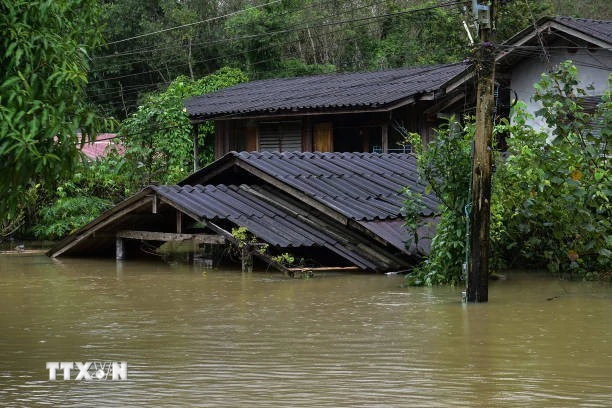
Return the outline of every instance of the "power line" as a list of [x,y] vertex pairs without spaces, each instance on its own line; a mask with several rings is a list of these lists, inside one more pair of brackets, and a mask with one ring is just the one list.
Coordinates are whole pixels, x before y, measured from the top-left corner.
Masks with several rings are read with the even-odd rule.
[[235,15],[243,13],[250,10],[257,9],[273,4],[281,2],[283,0],[274,0],[267,3],[251,7],[222,15],[199,21],[182,25],[164,29],[149,33],[142,34],[135,36],[107,43],[106,45],[111,45],[129,41],[154,35],[174,30],[179,29],[210,22]]
[[[142,90],[149,89],[158,85],[166,85],[172,82],[170,81],[163,81],[156,83],[141,85],[118,87],[113,87],[114,90],[102,93],[97,93],[96,96],[105,96],[110,97],[114,95],[118,96],[122,94],[125,95],[135,94]],[[198,63],[209,62],[225,58],[229,58],[243,55],[245,53],[263,50],[259,47],[241,51],[233,54],[219,57],[215,57],[194,61],[191,63]],[[319,34],[314,38],[321,38],[343,31],[340,27],[339,29]],[[269,58],[252,62],[251,65],[258,65],[276,59],[274,58]],[[353,26],[353,28],[357,28],[366,26],[372,24],[373,21],[369,20]],[[282,44],[285,45],[298,42],[301,40],[298,39]],[[177,66],[187,66],[189,63],[181,63]],[[271,46],[265,48],[269,49],[275,47],[276,45]],[[130,76],[137,75],[145,73],[135,73]],[[156,72],[158,71],[149,71],[146,73]],[[344,39],[351,38],[350,37],[344,37]],[[122,92],[123,91],[127,90],[130,92]],[[115,104],[119,106],[120,102]],[[174,65],[176,68],[177,64]]]
[[[166,49],[176,48],[176,46],[170,47],[164,47],[148,46],[144,47],[135,49],[125,52],[92,57],[92,60],[110,58],[120,57],[143,53],[150,52],[168,50]],[[326,2],[328,0],[321,0],[311,3],[307,6],[286,11],[278,15],[278,17],[306,10],[322,3]],[[191,45],[199,45],[206,44],[209,42],[199,42]],[[217,20],[222,18],[224,16],[218,16],[209,20]],[[113,44],[118,42],[122,42],[124,40],[119,40],[106,44]],[[243,10],[244,11],[249,10],[254,8]],[[377,3],[371,3],[374,4],[379,4]]]
[[[176,45],[169,47],[145,47],[125,53],[95,57],[92,59],[101,58],[121,57],[131,55],[162,51],[170,49],[179,49],[203,45],[210,46],[225,43],[238,41],[246,39],[253,39],[269,35],[273,35],[279,32],[270,32],[268,33],[263,33],[255,37],[252,35],[235,37],[218,40],[192,43],[188,45]],[[315,22],[324,20],[345,14],[344,11],[330,15],[321,17],[313,20],[307,21],[290,29],[293,32],[308,30],[312,28],[318,28],[322,25],[310,25]],[[385,3],[386,4],[389,0],[376,1],[362,5],[351,9],[351,12]],[[314,7],[314,5],[322,3],[325,0],[320,0],[319,2],[313,3],[306,7],[299,8],[282,13],[281,15],[293,14]],[[116,64],[111,67],[113,69],[118,69],[122,67],[142,62],[147,63],[151,60],[143,59],[141,60],[131,61],[121,64]],[[91,72],[104,72],[110,68],[102,68]],[[154,59],[161,59],[166,56],[160,55]],[[286,33],[284,31],[279,33]],[[332,22],[331,24],[336,24]]]
[[524,0],[524,2],[530,14],[533,27],[539,43],[547,63],[548,70],[550,71],[552,68],[550,57],[545,47],[541,32],[539,31],[535,17],[531,8],[528,1]]
[[[399,16],[426,11],[434,9],[453,6],[463,2],[460,0],[452,0],[435,5],[412,9],[391,13],[387,13],[375,16],[357,18],[332,22],[329,22],[317,25],[279,30],[271,32],[244,36],[237,38],[223,40],[219,40],[219,42],[229,42],[246,39],[252,39],[301,31],[312,28],[321,28],[334,25],[342,25],[362,21],[377,20],[383,18]],[[89,82],[91,84],[143,75],[157,72],[157,70],[151,70],[147,71],[108,78]],[[212,60],[218,59],[223,57],[209,59]],[[198,61],[201,62],[206,62],[210,60]],[[182,66],[189,64],[179,64]]]

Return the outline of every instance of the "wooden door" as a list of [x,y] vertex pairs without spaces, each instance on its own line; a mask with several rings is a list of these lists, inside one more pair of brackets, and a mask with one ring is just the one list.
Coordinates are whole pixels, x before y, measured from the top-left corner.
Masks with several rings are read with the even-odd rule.
[[328,122],[324,123],[318,123],[314,124],[313,129],[313,151],[326,152],[333,152],[333,128],[332,123]]

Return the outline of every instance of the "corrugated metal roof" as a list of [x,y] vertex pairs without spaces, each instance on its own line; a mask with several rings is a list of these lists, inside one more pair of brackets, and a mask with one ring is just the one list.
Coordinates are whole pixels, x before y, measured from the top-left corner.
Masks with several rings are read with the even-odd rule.
[[245,114],[290,111],[302,111],[368,108],[383,108],[417,95],[438,90],[441,86],[464,70],[468,65],[461,63],[454,64],[404,68],[383,71],[369,72],[328,74],[303,77],[261,80],[241,84],[215,92],[186,100],[185,105],[189,115],[200,119],[232,114]]
[[[115,232],[126,229],[171,231],[176,209],[199,221],[221,222],[245,228],[260,240],[281,248],[315,247],[324,248],[349,263],[366,270],[382,271],[399,269],[408,266],[410,260],[403,246],[398,249],[375,241],[370,237],[317,212],[307,205],[279,191],[272,186],[224,185],[150,186],[116,206],[60,242],[48,252],[49,256],[82,254],[107,253],[115,247]],[[154,214],[151,210],[155,193],[160,201]]]
[[[548,37],[559,31],[566,31],[568,35],[573,35],[572,31],[581,33],[591,38],[593,42],[600,42],[607,43],[608,45],[612,44],[612,21],[565,17],[543,17],[534,23],[536,28],[542,33],[544,42],[546,42]],[[505,41],[503,44],[511,46],[515,44],[522,44],[525,38],[535,35],[534,26],[529,26]],[[525,50],[519,50],[522,52],[516,52],[511,48],[503,54],[525,54]],[[531,40],[533,44],[536,40]]]
[[212,165],[193,174],[179,184],[208,183],[207,176],[215,166],[223,165],[229,160],[237,160],[255,168],[284,184],[295,189],[352,220],[382,220],[402,217],[400,212],[404,199],[402,192],[403,187],[409,187],[414,191],[422,194],[425,207],[422,215],[429,216],[437,212],[439,202],[433,194],[425,193],[425,185],[417,178],[416,159],[413,155],[402,153],[346,153],[250,152],[231,152]]
[[[82,254],[97,250],[109,251],[113,249],[116,232],[124,229],[167,232],[174,231],[177,210],[198,221],[218,222],[226,228],[231,225],[243,226],[261,240],[280,248],[314,247],[322,248],[363,269],[381,271],[400,269],[410,264],[413,251],[405,248],[406,234],[400,212],[403,199],[401,189],[407,185],[423,191],[415,173],[415,158],[407,154],[345,153],[240,153],[232,152],[179,184],[171,186],[150,186],[105,213],[61,242],[48,253],[52,256],[67,254]],[[426,195],[430,215],[434,211],[438,202],[430,195]],[[224,177],[235,180],[245,177],[249,184],[231,184],[222,182]]]
[[[246,227],[252,234],[272,245],[284,248],[320,246],[328,249],[364,269],[384,270],[401,267],[403,262],[382,246],[371,242],[367,236],[351,233],[348,228],[330,220],[324,220],[310,209],[297,201],[269,187],[259,186],[209,185],[183,186],[153,186],[149,188],[162,197],[171,205],[201,220],[227,220],[239,226]],[[364,255],[362,248],[363,244],[375,249],[374,254]]]
[[596,20],[580,18],[564,17],[556,17],[551,18],[558,23],[579,31],[592,37],[612,44],[612,21],[606,20]]

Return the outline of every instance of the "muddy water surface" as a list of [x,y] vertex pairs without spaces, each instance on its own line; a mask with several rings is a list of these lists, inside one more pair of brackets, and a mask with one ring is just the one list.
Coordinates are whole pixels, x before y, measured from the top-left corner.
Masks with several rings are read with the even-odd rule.
[[[0,406],[54,406],[73,407],[87,405],[146,406],[277,407],[375,407],[428,406],[612,407],[612,289],[609,285],[561,282],[543,275],[509,274],[509,280],[491,283],[488,305],[461,305],[459,288],[401,288],[401,277],[346,275],[291,281],[277,274],[211,270],[136,261],[117,263],[113,260],[50,260],[46,256],[22,255],[0,255]],[[128,362],[128,380],[75,381],[77,369],[69,380],[50,381],[46,362]]]

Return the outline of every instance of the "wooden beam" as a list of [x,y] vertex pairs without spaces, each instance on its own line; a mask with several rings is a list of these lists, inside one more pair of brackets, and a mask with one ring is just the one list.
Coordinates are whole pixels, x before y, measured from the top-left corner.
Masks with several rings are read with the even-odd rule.
[[193,234],[171,233],[131,230],[122,230],[117,232],[116,236],[117,238],[146,240],[155,241],[179,241],[192,240],[197,243],[214,244],[225,244],[226,240],[225,237],[219,235],[203,234]]
[[362,269],[356,266],[340,267],[333,267],[329,266],[331,267],[314,267],[310,268],[306,267],[302,267],[288,268],[289,271],[298,271],[296,272],[307,271],[319,272],[330,271],[359,271]]
[[381,136],[382,140],[381,141],[383,153],[388,153],[388,125],[389,124],[385,123],[381,125]]
[[98,222],[94,225],[89,225],[89,224],[82,228],[82,233],[69,237],[70,241],[65,245],[56,251],[54,252],[48,252],[48,255],[53,258],[57,257],[77,245],[82,241],[92,236],[99,230],[119,219],[138,208],[150,203],[152,199],[152,195],[148,195],[123,208],[115,213],[111,213],[108,217]]
[[199,168],[199,149],[198,145],[199,135],[199,124],[194,124],[193,126],[192,124],[193,140],[193,171],[196,172]]
[[[281,264],[275,261],[269,256],[265,254],[260,252],[257,248],[254,248],[250,245],[243,243],[250,251],[251,254],[261,259],[268,264],[274,268],[281,272],[287,276],[292,275],[288,268]],[[240,242],[229,232],[217,225],[212,222],[208,221],[202,221],[208,228],[216,232],[220,235],[224,236],[226,239],[237,247],[239,247]]]
[[494,50],[492,44],[494,33],[496,10],[494,1],[488,8],[492,25],[480,24],[479,35],[481,44],[475,51],[475,63],[477,75],[477,98],[475,131],[473,149],[471,202],[472,202],[470,234],[470,255],[468,264],[467,287],[466,292],[467,302],[488,302],[488,291],[490,220],[492,162],[493,111],[494,99],[495,65]]
[[176,232],[177,234],[181,234],[182,232],[182,222],[183,218],[182,216],[182,212],[177,209],[176,212]]
[[449,99],[444,99],[436,104],[435,104],[423,111],[424,114],[434,114],[442,111],[443,110],[459,101],[465,97],[465,93],[462,92]]

